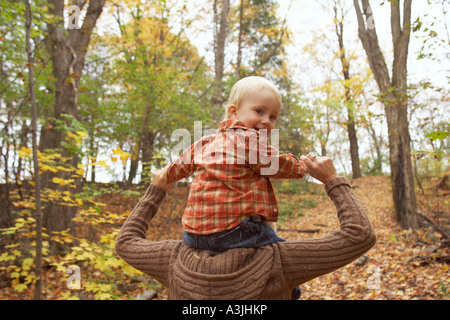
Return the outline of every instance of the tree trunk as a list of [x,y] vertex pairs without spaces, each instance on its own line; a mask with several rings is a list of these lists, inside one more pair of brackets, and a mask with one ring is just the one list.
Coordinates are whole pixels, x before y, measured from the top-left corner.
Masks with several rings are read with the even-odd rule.
[[[350,151],[352,167],[352,178],[358,178],[362,176],[360,167],[359,152],[357,137],[356,132],[356,127],[353,115],[353,104],[350,106],[348,106],[348,116],[347,129],[349,138],[350,146]],[[346,102],[349,103],[351,104],[351,102]]]
[[342,67],[342,71],[344,78],[344,87],[345,93],[344,100],[348,115],[347,128],[350,145],[350,151],[352,167],[352,177],[357,178],[361,177],[360,162],[358,148],[358,144],[356,132],[356,127],[354,119],[354,106],[350,88],[348,82],[350,78],[350,66],[348,61],[346,58],[346,54],[343,37],[344,27],[343,21],[345,13],[341,12],[342,17],[338,17],[338,11],[337,4],[335,1],[334,8],[334,17],[336,34],[338,38],[339,48],[339,54]]
[[155,136],[156,136],[155,132],[146,128],[143,134],[142,155],[142,172],[141,181],[144,182],[150,181],[151,173],[150,169],[154,154],[154,144]]
[[224,102],[223,93],[223,85],[222,81],[224,74],[225,46],[226,39],[228,34],[228,15],[230,8],[230,0],[222,0],[220,16],[217,11],[218,9],[218,0],[214,0],[214,7],[214,36],[215,72],[215,78],[214,82],[215,86],[215,92],[213,98],[213,120],[220,121],[225,111],[221,107]]
[[[64,30],[64,4],[64,0],[49,0],[51,14],[55,16],[56,22],[48,23],[48,32],[47,45],[51,54],[53,75],[56,80],[55,89],[55,103],[53,111],[53,119],[50,119],[42,129],[39,149],[43,151],[49,149],[57,150],[64,156],[72,157],[69,164],[75,168],[79,162],[79,155],[70,153],[63,148],[63,144],[65,132],[59,128],[58,123],[63,123],[67,126],[71,127],[71,119],[78,119],[78,89],[83,69],[85,57],[92,32],[105,4],[105,0],[90,1],[84,21],[80,29],[74,29]],[[60,231],[70,229],[74,233],[74,226],[72,219],[76,212],[76,208],[49,203],[44,212],[44,226],[47,230],[47,233],[51,235],[52,231]],[[69,190],[68,187],[64,188],[51,182],[54,176],[65,179],[70,178],[71,172],[59,172],[54,174],[46,173],[42,175],[42,187],[60,190]],[[55,254],[60,250],[66,249],[59,244],[52,242],[50,246],[50,254]],[[72,5],[78,5],[81,11],[85,1],[72,1]],[[76,185],[80,185],[81,179],[77,179]]]
[[394,47],[394,56],[392,78],[391,82],[381,49],[379,45],[370,5],[368,0],[362,0],[362,8],[366,18],[365,22],[358,0],[354,0],[354,4],[357,15],[360,39],[367,54],[370,65],[381,93],[381,98],[384,105],[388,128],[390,156],[391,180],[396,219],[401,228],[415,228],[419,227],[417,215],[417,201],[415,193],[411,160],[409,127],[407,115],[408,100],[407,95],[407,58],[411,27],[411,0],[405,0],[403,4],[403,25],[400,18],[400,1],[391,1],[391,30]]
[[374,129],[372,123],[371,124],[369,120],[367,127],[368,132],[372,138],[375,150],[376,156],[377,157],[374,156],[372,151],[372,157],[374,160],[374,167],[375,171],[380,173],[381,175],[382,173],[382,154],[381,149],[383,142],[381,135],[379,140]]
[[236,65],[235,75],[237,79],[238,80],[239,80],[241,76],[241,72],[242,54],[242,45],[243,25],[243,17],[244,1],[246,0],[240,0],[239,15],[239,26],[238,43],[238,47]]
[[29,1],[25,0],[26,8],[26,45],[27,61],[29,76],[29,89],[32,119],[32,147],[34,170],[35,194],[35,198],[36,212],[35,216],[36,222],[36,244],[35,273],[36,279],[34,297],[35,300],[41,300],[42,276],[42,251],[43,247],[42,238],[42,218],[41,185],[38,154],[37,151],[37,112],[34,87],[34,60],[32,54],[30,35],[31,33],[31,11]]
[[139,138],[139,140],[136,145],[132,147],[130,161],[130,167],[128,176],[127,181],[126,181],[129,186],[131,186],[133,181],[136,177],[140,159],[140,142],[141,138]]
[[417,212],[417,202],[415,193],[410,150],[410,137],[408,128],[407,111],[407,101],[400,101],[398,94],[393,94],[392,101],[386,104],[386,109],[389,137],[390,156],[391,178],[396,218],[397,221],[402,228],[414,228],[418,227]]
[[[94,134],[95,128],[93,128],[89,134],[89,140],[90,138],[89,145],[89,156],[96,159],[98,150],[96,149],[98,149],[95,145],[95,132]],[[96,178],[96,174],[95,165],[94,165],[92,166],[91,167],[91,183],[95,183]]]

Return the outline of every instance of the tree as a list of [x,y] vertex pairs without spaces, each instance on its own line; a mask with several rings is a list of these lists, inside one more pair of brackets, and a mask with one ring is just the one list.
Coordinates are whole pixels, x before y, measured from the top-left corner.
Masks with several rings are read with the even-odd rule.
[[344,79],[344,88],[345,92],[344,99],[348,114],[347,130],[350,144],[350,151],[352,167],[352,177],[357,178],[361,177],[360,160],[359,161],[358,144],[356,130],[354,111],[354,102],[349,82],[350,78],[350,63],[346,56],[346,49],[344,43],[344,18],[348,10],[344,7],[344,3],[340,0],[334,0],[332,8],[333,8],[335,29],[338,39],[339,49],[339,56],[342,66],[342,72]]
[[407,60],[411,29],[411,0],[403,0],[403,21],[401,21],[400,6],[400,1],[390,1],[391,15],[391,32],[394,51],[392,76],[390,76],[383,54],[380,47],[369,0],[361,0],[362,11],[359,0],[353,0],[358,22],[358,34],[366,53],[380,92],[380,100],[384,103],[388,129],[388,135],[390,155],[391,180],[396,219],[402,228],[417,228],[419,224],[417,216],[417,203],[414,186],[411,158],[409,126],[408,121],[407,68]]
[[[162,4],[155,2],[141,3],[137,1],[118,5],[115,15],[120,31],[119,35],[113,34],[104,38],[108,53],[114,56],[110,60],[113,66],[109,72],[110,77],[116,80],[108,85],[116,87],[116,91],[106,95],[103,100],[103,108],[108,103],[115,104],[114,110],[118,116],[110,115],[109,125],[112,130],[111,135],[115,138],[114,143],[119,143],[122,149],[127,149],[131,155],[129,173],[127,182],[132,183],[136,178],[141,164],[141,182],[146,179],[152,167],[161,157],[161,151],[168,148],[171,134],[176,129],[193,125],[191,116],[195,115],[197,121],[212,118],[204,108],[200,113],[201,104],[205,104],[206,97],[204,93],[207,83],[211,83],[206,64],[196,48],[192,45],[186,35],[192,18],[185,18],[187,8],[183,7],[175,13],[173,9],[177,1],[167,1]],[[178,31],[170,26],[169,22],[173,21],[179,17]],[[125,12],[131,15],[121,15],[121,8],[126,8]]]
[[[20,193],[20,182],[18,178],[23,167],[23,163],[19,161],[15,163],[13,154],[17,151],[15,146],[26,142],[25,138],[29,132],[29,127],[24,120],[21,124],[17,119],[19,114],[29,113],[30,110],[24,110],[26,99],[21,97],[27,96],[26,86],[24,86],[26,79],[23,73],[25,69],[26,60],[23,56],[26,47],[23,29],[24,24],[22,20],[17,18],[18,12],[24,12],[22,3],[15,3],[7,2],[2,0],[0,3],[1,10],[0,15],[0,37],[1,41],[0,62],[0,160],[3,176],[5,183],[3,187],[5,197],[3,201],[3,205],[0,209],[0,228],[12,226],[13,221],[12,208],[10,196],[10,192],[13,187],[13,176],[15,179],[15,183],[18,187]],[[8,243],[8,236],[1,235],[1,243]],[[15,129],[21,127],[20,134],[17,134],[19,130]]]
[[[237,30],[237,51],[235,69],[234,73],[237,79],[253,75],[265,74],[267,70],[278,69],[282,68],[282,57],[288,38],[289,31],[286,25],[286,17],[282,20],[275,13],[278,8],[278,4],[272,0],[241,0],[238,6],[233,8],[231,18],[231,31]],[[292,1],[290,1],[286,14],[289,12]]]
[[[52,116],[42,128],[39,148],[42,152],[49,149],[59,151],[66,157],[71,157],[70,164],[75,169],[80,161],[78,155],[64,148],[65,131],[73,126],[78,117],[78,89],[83,70],[84,62],[91,35],[94,29],[96,22],[102,11],[106,0],[90,1],[87,10],[83,23],[79,29],[75,28],[64,30],[64,16],[65,4],[64,0],[49,0],[49,11],[53,18],[46,25],[48,32],[47,45],[51,58],[53,76],[55,80],[55,101]],[[74,226],[72,219],[77,209],[73,207],[49,203],[44,212],[44,225],[48,233],[65,230],[69,228],[74,232]],[[51,182],[56,175],[48,172],[42,175],[42,187],[60,190],[65,188]],[[86,1],[76,0],[71,3],[78,9],[68,13],[78,19],[77,11],[84,8]],[[60,178],[67,179],[71,172],[61,171],[55,174]],[[55,254],[58,250],[58,243],[51,243],[51,252]]]
[[215,121],[220,121],[223,114],[222,105],[225,100],[223,96],[224,89],[223,84],[224,71],[225,53],[225,44],[228,33],[228,14],[230,10],[230,0],[221,0],[222,5],[219,9],[218,0],[214,0],[213,6],[214,18],[214,50],[215,72],[214,84],[215,88],[213,99],[213,117]]
[[32,145],[33,155],[34,173],[36,208],[36,266],[35,272],[37,280],[35,286],[35,300],[41,300],[41,290],[42,256],[42,225],[41,192],[41,186],[39,164],[37,149],[37,112],[34,85],[34,67],[33,69],[34,61],[31,46],[31,12],[29,0],[26,0],[26,47],[29,76],[29,91],[32,114]]

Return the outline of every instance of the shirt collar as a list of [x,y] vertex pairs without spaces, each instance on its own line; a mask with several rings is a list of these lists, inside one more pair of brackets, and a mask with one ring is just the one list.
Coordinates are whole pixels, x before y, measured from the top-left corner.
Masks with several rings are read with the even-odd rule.
[[218,132],[223,132],[227,130],[228,129],[240,129],[251,130],[256,131],[253,129],[247,128],[242,122],[236,119],[232,118],[230,119],[228,119],[221,122],[218,129]]

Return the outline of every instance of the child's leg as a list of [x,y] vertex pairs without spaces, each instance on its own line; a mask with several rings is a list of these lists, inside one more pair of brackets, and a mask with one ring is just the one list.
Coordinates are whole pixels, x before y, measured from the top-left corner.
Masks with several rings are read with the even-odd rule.
[[282,242],[286,241],[286,240],[278,236],[276,232],[272,226],[271,225],[275,223],[264,223],[259,220],[260,222],[256,219],[256,223],[261,223],[261,230],[257,233],[255,247],[258,247],[270,244],[277,242]]
[[302,293],[302,291],[300,287],[300,286],[296,287],[292,292],[291,296],[291,300],[298,300],[300,297]]
[[208,250],[216,252],[222,252],[234,248],[247,248],[254,247],[255,239],[254,235],[256,231],[252,230],[247,226],[246,219],[237,226],[231,229],[216,233],[205,235],[198,235],[185,232],[183,234],[183,241],[190,247],[203,250]]
[[217,252],[221,252],[235,248],[254,248],[285,240],[279,237],[269,224],[262,222],[261,219],[254,217],[247,217],[237,226],[232,229],[221,232],[207,235],[197,235],[185,232],[183,234],[183,240],[190,247],[203,250],[209,250]]
[[218,250],[216,251],[223,251],[234,248],[256,248],[262,246],[271,244],[276,242],[285,241],[284,239],[280,238],[272,228],[268,224],[263,222],[259,217],[248,217],[241,222],[238,226],[228,231],[225,231],[211,236],[211,241]]
[[193,248],[203,250],[213,250],[209,237],[211,235],[198,235],[186,232],[184,232],[182,236],[184,243]]

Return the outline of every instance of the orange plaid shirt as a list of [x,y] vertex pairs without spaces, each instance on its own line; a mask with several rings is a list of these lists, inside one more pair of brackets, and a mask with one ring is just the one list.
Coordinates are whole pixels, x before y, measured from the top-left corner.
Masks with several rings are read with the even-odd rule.
[[277,149],[269,144],[266,136],[256,130],[247,128],[240,122],[233,119],[222,121],[216,134],[203,137],[183,152],[181,156],[171,163],[167,172],[167,177],[169,182],[177,181],[197,173],[191,185],[186,207],[183,215],[182,222],[184,230],[190,233],[203,235],[220,232],[233,228],[248,216],[260,215],[266,220],[272,222],[277,221],[278,209],[273,189],[269,178],[284,179],[296,179],[301,178],[309,171],[304,163],[291,154],[279,154]]

